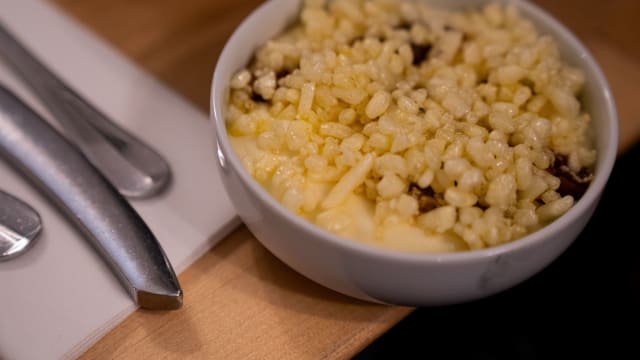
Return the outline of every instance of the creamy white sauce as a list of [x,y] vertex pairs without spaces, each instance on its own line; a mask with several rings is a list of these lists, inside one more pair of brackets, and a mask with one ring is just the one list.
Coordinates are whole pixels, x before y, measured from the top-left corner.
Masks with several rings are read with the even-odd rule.
[[[351,193],[343,203],[328,210],[322,210],[318,205],[313,211],[307,212],[301,209],[297,214],[320,227],[330,231],[342,237],[384,248],[412,252],[448,252],[465,250],[465,245],[460,239],[453,235],[443,234],[431,234],[412,224],[405,223],[377,224],[374,218],[374,204],[363,196]],[[276,157],[283,161],[287,160],[287,155],[275,155],[258,148],[255,137],[243,136],[245,137],[228,137],[236,153],[247,169],[251,168],[253,161],[267,156]],[[333,184],[313,182],[307,179],[305,186],[305,197],[307,201],[317,204],[327,195]],[[274,195],[269,182],[262,182],[258,181],[263,188]]]

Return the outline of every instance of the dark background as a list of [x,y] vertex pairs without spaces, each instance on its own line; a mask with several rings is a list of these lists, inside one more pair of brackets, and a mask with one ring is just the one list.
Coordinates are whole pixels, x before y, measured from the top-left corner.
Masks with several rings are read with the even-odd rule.
[[640,256],[637,252],[640,248],[640,193],[637,167],[640,163],[640,143],[619,157],[599,205],[590,222],[572,245],[551,265],[525,282],[505,292],[482,300],[451,306],[419,308],[355,357],[356,360],[397,358],[402,357],[439,359],[444,358],[494,359],[534,359],[556,357],[621,358],[640,359],[640,351],[636,350],[640,342]]

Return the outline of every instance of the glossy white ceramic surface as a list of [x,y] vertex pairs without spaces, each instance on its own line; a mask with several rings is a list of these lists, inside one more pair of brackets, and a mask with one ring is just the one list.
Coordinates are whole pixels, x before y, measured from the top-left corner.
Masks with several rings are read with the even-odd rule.
[[[583,69],[587,79],[584,92],[585,105],[593,116],[598,154],[594,180],[585,195],[563,216],[545,228],[519,240],[490,249],[451,254],[424,254],[396,252],[373,247],[333,235],[290,213],[257,184],[245,170],[228,141],[225,126],[225,105],[229,80],[232,74],[248,62],[255,48],[283,29],[296,15],[301,1],[289,0],[272,0],[257,9],[239,26],[226,45],[217,63],[212,86],[212,120],[214,125],[223,182],[239,215],[263,245],[289,266],[316,282],[347,295],[370,301],[417,306],[456,303],[485,297],[516,285],[538,272],[559,256],[577,237],[591,217],[614,164],[617,144],[617,115],[610,90],[600,69],[583,45],[566,28],[536,6],[523,1],[514,1],[524,15],[533,20],[542,32],[553,35],[557,40],[565,60]],[[486,1],[461,0],[455,1],[431,1],[430,3],[455,8],[478,6]]]

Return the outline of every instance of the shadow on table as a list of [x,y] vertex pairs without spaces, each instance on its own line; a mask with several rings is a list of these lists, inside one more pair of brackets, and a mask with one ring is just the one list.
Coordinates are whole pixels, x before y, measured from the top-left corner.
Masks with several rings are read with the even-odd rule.
[[636,342],[639,336],[640,314],[640,189],[640,179],[635,175],[640,164],[640,143],[619,158],[599,206],[590,222],[572,246],[550,266],[524,283],[498,295],[482,300],[458,305],[418,309],[354,358],[358,360],[406,357],[417,358],[531,359],[546,358],[550,356],[603,353],[609,358],[614,354],[624,354],[626,358],[639,358],[640,352]]

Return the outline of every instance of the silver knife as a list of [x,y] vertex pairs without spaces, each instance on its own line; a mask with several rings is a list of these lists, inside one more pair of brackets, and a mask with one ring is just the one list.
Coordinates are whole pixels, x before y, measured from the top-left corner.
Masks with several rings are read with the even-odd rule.
[[4,157],[28,178],[64,212],[67,216],[84,234],[111,267],[134,301],[143,308],[164,310],[180,308],[182,302],[182,291],[171,265],[159,243],[144,221],[126,200],[82,154],[47,122],[6,88],[0,85],[0,156]]

